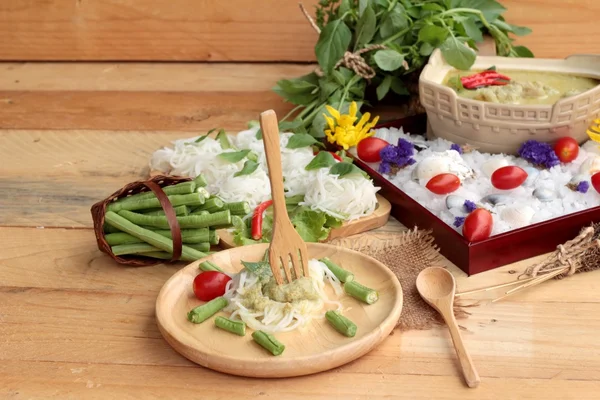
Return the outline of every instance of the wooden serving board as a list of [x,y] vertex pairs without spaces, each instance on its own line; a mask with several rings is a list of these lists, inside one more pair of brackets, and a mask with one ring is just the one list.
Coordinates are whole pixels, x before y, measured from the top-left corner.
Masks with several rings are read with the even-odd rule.
[[[335,238],[346,237],[381,227],[385,225],[389,218],[391,210],[391,204],[386,198],[376,194],[378,202],[377,208],[375,210],[371,215],[343,224],[341,227],[332,229],[329,236],[325,241],[326,242],[335,239]],[[222,229],[217,231],[220,238],[220,246],[227,249],[230,248],[237,247],[234,241],[232,233],[227,229]]]
[[[225,250],[194,262],[175,273],[162,287],[156,300],[156,319],[161,333],[167,342],[178,352],[190,360],[202,366],[225,373],[249,377],[276,378],[298,376],[316,373],[332,369],[357,359],[369,352],[389,336],[400,318],[403,302],[403,292],[397,277],[381,262],[359,252],[332,245],[307,242],[308,258],[328,257],[342,267],[354,273],[355,280],[379,292],[379,300],[370,306],[342,293],[338,299],[343,305],[343,314],[357,325],[357,333],[351,339],[334,330],[324,318],[316,318],[303,327],[292,331],[273,335],[286,347],[280,356],[273,356],[253,341],[251,328],[247,327],[245,336],[238,336],[215,327],[214,318],[219,315],[228,316],[226,312],[220,312],[200,324],[193,324],[187,320],[187,312],[202,303],[193,293],[193,280],[200,272],[198,264],[208,259],[229,273],[241,270],[241,261],[260,261],[270,244],[263,243]],[[326,285],[325,290],[331,300],[336,298],[330,286]]]

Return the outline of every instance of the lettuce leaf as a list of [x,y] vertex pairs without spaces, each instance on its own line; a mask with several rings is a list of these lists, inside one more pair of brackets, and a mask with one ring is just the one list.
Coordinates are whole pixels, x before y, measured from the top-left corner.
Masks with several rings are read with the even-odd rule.
[[327,220],[327,215],[323,212],[312,210],[307,207],[299,207],[296,211],[291,219],[292,224],[295,226],[296,230],[305,242],[318,242],[327,239],[331,228],[325,227]]

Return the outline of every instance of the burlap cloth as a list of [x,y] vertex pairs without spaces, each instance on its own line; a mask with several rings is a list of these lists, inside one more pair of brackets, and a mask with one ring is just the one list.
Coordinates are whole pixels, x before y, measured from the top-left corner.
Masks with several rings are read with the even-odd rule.
[[[403,293],[403,306],[402,313],[397,325],[400,330],[425,330],[445,323],[440,315],[420,297],[416,287],[416,279],[421,270],[431,266],[443,266],[443,256],[438,252],[438,248],[434,243],[434,239],[429,231],[415,229],[398,234],[381,236],[375,235],[363,235],[359,239],[351,237],[334,239],[330,243],[355,250],[368,255],[383,263],[395,273],[402,287]],[[454,312],[457,319],[465,319],[470,315],[464,308],[476,306],[478,303],[470,304],[462,303],[456,300]]]

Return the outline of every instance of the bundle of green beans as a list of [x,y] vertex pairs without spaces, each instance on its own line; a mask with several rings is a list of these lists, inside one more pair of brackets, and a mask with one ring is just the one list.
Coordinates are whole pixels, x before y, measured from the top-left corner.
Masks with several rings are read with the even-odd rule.
[[[152,191],[132,195],[112,202],[106,207],[105,224],[104,228],[106,240],[114,255],[136,255],[161,259],[170,259],[173,253],[173,241],[168,221],[158,199]],[[207,256],[211,246],[219,244],[219,236],[215,230],[232,226],[232,216],[246,215],[251,211],[248,202],[226,203],[219,198],[212,195],[205,189],[206,180],[200,175],[193,180],[162,188],[173,206],[181,231],[183,245],[180,260],[193,261]]]

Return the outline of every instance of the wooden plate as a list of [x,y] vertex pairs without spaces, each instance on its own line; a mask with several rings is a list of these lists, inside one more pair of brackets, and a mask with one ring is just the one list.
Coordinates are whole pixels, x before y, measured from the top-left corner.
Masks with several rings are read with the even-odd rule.
[[[241,376],[269,378],[300,376],[325,371],[355,360],[371,350],[386,338],[394,328],[401,314],[403,299],[402,289],[395,275],[383,264],[372,258],[352,250],[325,244],[307,243],[309,258],[328,257],[341,266],[353,272],[360,283],[379,291],[380,298],[375,304],[367,305],[345,294],[340,297],[346,316],[356,323],[358,330],[355,338],[347,338],[333,329],[325,319],[313,319],[306,327],[290,332],[274,335],[287,347],[281,356],[274,356],[252,341],[252,330],[248,328],[245,336],[241,337],[214,327],[214,319],[216,315],[228,315],[221,312],[200,324],[191,324],[186,317],[189,310],[202,303],[194,296],[192,286],[194,277],[199,273],[198,264],[208,259],[229,272],[236,272],[242,268],[241,261],[259,261],[270,244],[264,243],[225,250],[190,264],[172,276],[161,289],[156,302],[156,314],[158,326],[164,338],[176,351],[197,364],[218,371]],[[327,286],[329,297],[333,298],[333,290]]]
[[[345,237],[364,232],[384,226],[387,222],[389,218],[391,210],[391,203],[386,199],[379,195],[377,195],[378,204],[375,210],[371,215],[348,222],[337,228],[332,229],[329,236],[325,241],[333,240],[334,238]],[[237,247],[232,234],[228,229],[222,229],[217,231],[220,238],[219,245],[224,248],[230,248]]]

